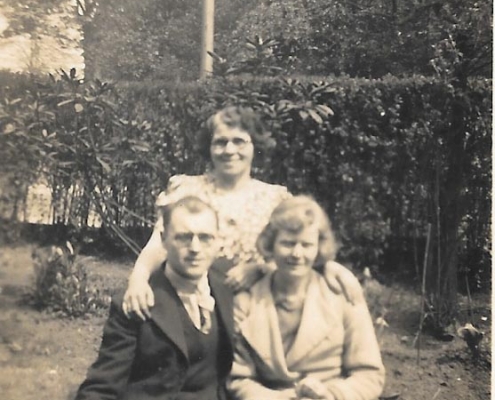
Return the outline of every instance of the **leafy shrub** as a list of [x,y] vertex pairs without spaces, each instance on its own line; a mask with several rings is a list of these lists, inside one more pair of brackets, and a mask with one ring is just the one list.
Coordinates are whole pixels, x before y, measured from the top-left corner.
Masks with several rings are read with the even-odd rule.
[[[194,84],[137,83],[115,86],[98,81],[83,83],[72,71],[40,84],[16,98],[6,97],[0,109],[0,164],[7,169],[13,166],[28,177],[42,169],[66,211],[55,210],[61,222],[85,226],[90,205],[95,208],[115,237],[137,252],[140,247],[123,230],[153,226],[154,198],[174,173],[199,174],[206,168],[194,150],[198,131],[211,113],[228,104],[247,105],[257,109],[270,128],[277,145],[270,157],[256,160],[253,172],[261,180],[287,185],[291,193],[312,193],[329,213],[341,241],[340,261],[351,263],[358,271],[368,267],[393,273],[402,268],[409,268],[418,276],[421,272],[428,226],[433,226],[428,270],[434,274],[431,281],[445,280],[447,265],[457,265],[476,248],[484,254],[477,257],[483,265],[466,264],[466,268],[489,271],[489,253],[491,165],[491,80],[471,80],[461,89],[445,80],[415,76],[402,79],[390,76],[377,80],[325,77],[272,78],[237,76]],[[385,257],[386,253],[399,251],[404,257]],[[460,256],[459,262],[452,258],[452,253]]]
[[34,249],[33,255],[35,278],[31,294],[31,298],[35,306],[54,312],[58,312],[71,317],[80,317],[108,307],[110,297],[100,290],[89,285],[87,272],[84,264],[77,260],[71,245],[68,241],[65,248],[53,246]]
[[371,315],[374,321],[380,321],[380,317],[384,322],[390,305],[391,290],[374,278],[369,268],[365,268],[362,273],[357,274],[359,280],[362,287],[365,300]]

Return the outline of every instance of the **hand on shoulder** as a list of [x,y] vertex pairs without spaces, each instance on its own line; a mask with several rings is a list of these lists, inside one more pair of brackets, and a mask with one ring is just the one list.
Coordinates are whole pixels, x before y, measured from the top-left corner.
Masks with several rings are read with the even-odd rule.
[[159,193],[155,203],[157,207],[162,207],[174,202],[185,196],[190,195],[197,194],[199,188],[201,184],[200,180],[204,178],[204,175],[192,176],[182,174],[177,175],[170,176],[167,186],[166,190]]
[[348,302],[352,304],[357,304],[364,301],[364,296],[362,288],[356,276],[346,267],[334,261],[329,261],[325,264],[324,271],[325,279],[330,289],[335,293],[344,295]]
[[236,330],[238,331],[241,323],[246,319],[249,314],[250,310],[251,294],[249,290],[243,290],[239,292],[234,296],[234,305],[233,309],[234,325]]

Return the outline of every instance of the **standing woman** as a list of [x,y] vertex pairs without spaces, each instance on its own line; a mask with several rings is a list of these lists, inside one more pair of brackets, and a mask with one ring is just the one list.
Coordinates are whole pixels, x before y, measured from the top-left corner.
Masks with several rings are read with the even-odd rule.
[[[170,178],[167,190],[159,194],[156,204],[158,208],[187,195],[194,195],[209,203],[217,211],[220,223],[220,233],[224,243],[214,267],[223,270],[226,276],[226,283],[236,290],[248,286],[274,267],[265,264],[255,245],[258,235],[267,223],[274,208],[283,200],[291,197],[286,187],[266,183],[251,177],[251,169],[254,157],[262,154],[274,146],[274,141],[264,127],[259,117],[251,108],[237,107],[226,107],[208,119],[206,127],[200,134],[198,141],[201,153],[210,163],[210,168],[205,174],[196,176],[177,175]],[[123,310],[128,315],[132,312],[145,319],[154,303],[153,293],[148,283],[150,275],[165,261],[167,256],[160,239],[160,228],[162,224],[158,221],[148,242],[139,255],[129,279],[128,287],[124,297]],[[324,274],[329,287],[339,293],[343,288],[349,301],[360,300],[362,295],[358,281],[351,272],[339,264],[332,262],[324,267]]]

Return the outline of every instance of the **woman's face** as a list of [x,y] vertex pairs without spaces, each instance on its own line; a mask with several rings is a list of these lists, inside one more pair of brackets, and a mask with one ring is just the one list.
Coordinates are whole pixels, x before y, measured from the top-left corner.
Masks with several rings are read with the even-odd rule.
[[312,269],[318,255],[319,247],[319,232],[317,224],[305,228],[298,233],[282,229],[278,232],[274,242],[273,251],[273,258],[280,272],[286,274],[296,277],[302,277],[307,275]]
[[232,128],[220,122],[216,127],[211,140],[210,149],[211,159],[216,173],[226,176],[241,176],[245,174],[250,174],[254,153],[254,148],[251,137],[247,132],[237,127]]

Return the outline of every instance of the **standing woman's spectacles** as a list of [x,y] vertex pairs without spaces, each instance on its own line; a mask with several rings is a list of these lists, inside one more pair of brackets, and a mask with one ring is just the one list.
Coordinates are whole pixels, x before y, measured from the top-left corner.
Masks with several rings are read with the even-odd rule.
[[242,150],[244,148],[250,143],[252,143],[251,139],[247,139],[239,137],[229,139],[227,138],[216,138],[212,140],[211,144],[211,148],[214,150],[223,150],[227,147],[229,143],[232,143],[238,150]]

